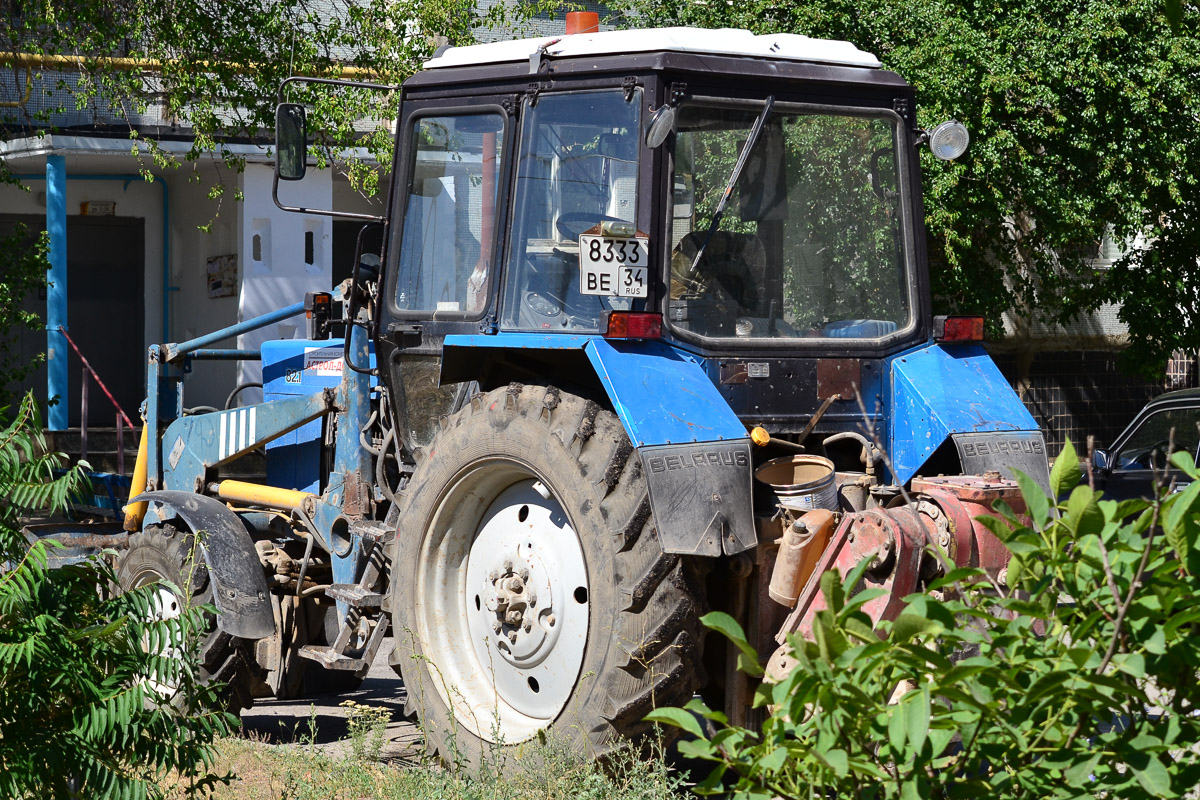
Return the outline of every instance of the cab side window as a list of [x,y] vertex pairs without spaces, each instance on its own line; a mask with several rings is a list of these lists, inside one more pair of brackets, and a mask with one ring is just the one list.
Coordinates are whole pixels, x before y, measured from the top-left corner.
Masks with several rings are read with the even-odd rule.
[[504,120],[498,113],[420,117],[413,125],[409,150],[411,158],[394,299],[399,310],[431,313],[446,317],[480,316],[486,304],[491,277],[495,270],[495,223],[498,179],[501,174]]

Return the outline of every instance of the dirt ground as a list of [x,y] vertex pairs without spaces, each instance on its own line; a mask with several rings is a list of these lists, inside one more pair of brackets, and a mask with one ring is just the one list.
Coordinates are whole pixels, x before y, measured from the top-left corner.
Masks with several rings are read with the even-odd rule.
[[333,755],[342,755],[347,745],[346,709],[339,704],[350,699],[359,704],[384,708],[391,712],[391,720],[387,728],[387,740],[380,757],[389,761],[409,761],[420,751],[421,733],[414,724],[403,719],[404,691],[399,678],[386,660],[393,646],[390,636],[382,645],[364,682],[354,691],[311,695],[291,700],[260,699],[242,715],[244,735],[274,744],[313,744]]

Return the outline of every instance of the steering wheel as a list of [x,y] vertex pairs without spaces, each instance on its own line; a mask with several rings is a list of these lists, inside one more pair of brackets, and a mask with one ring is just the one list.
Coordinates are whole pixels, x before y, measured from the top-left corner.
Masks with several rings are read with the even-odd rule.
[[577,241],[582,233],[600,222],[607,221],[625,222],[621,218],[597,213],[583,212],[570,212],[559,217],[556,222],[556,228],[561,237],[569,241]]
[[1147,447],[1133,451],[1122,459],[1130,463],[1146,469],[1152,469],[1151,458],[1156,451],[1162,454],[1164,463],[1158,466],[1165,466],[1167,450],[1170,442],[1166,439],[1162,439]]

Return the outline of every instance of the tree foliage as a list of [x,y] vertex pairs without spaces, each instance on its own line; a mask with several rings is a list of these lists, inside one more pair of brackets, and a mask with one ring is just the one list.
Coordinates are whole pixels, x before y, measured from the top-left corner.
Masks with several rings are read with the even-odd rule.
[[[784,31],[850,41],[874,54],[918,88],[918,122],[926,129],[952,117],[965,123],[973,137],[967,155],[953,163],[940,162],[923,150],[926,221],[936,297],[943,311],[980,312],[997,322],[1001,311],[1012,308],[1022,330],[1035,312],[1051,321],[1112,301],[1125,303],[1121,318],[1130,326],[1130,363],[1153,375],[1175,348],[1200,348],[1200,271],[1196,256],[1200,251],[1200,96],[1193,84],[1200,65],[1199,10],[1195,4],[1113,0],[1006,0],[960,3],[889,0],[866,7],[852,0],[748,0],[736,3],[693,3],[686,0],[629,0],[639,25],[685,24],[706,27],[743,27],[759,33]],[[1117,243],[1137,242],[1111,271],[1096,276],[1090,266],[1106,234]]]
[[[654,711],[650,717],[688,729],[695,737],[680,750],[717,764],[700,793],[716,793],[734,787],[733,797],[979,798],[1183,797],[1200,779],[1198,686],[1200,601],[1200,481],[1177,493],[1163,486],[1155,502],[1105,500],[1081,480],[1076,454],[1068,442],[1051,475],[1055,494],[1068,499],[1056,506],[1028,478],[1020,481],[1030,512],[989,521],[1012,555],[1004,585],[993,584],[980,569],[956,569],[908,600],[897,619],[874,630],[859,607],[882,589],[853,594],[866,563],[839,582],[836,572],[821,577],[828,609],[818,613],[811,642],[793,636],[789,642],[799,663],[783,681],[760,688],[754,703],[773,707],[759,731],[727,725],[724,716],[695,700],[690,708],[717,724],[717,733],[707,737],[692,716],[677,708]],[[709,620],[746,652],[745,638],[731,618]],[[1194,482],[1200,475],[1189,453],[1176,453],[1172,461]],[[757,657],[742,660],[757,669]]]
[[44,539],[28,548],[18,528],[22,517],[33,510],[61,510],[85,481],[79,466],[62,471],[63,456],[46,453],[36,405],[28,396],[0,438],[0,541],[7,564],[0,572],[0,796],[8,798],[139,798],[160,796],[159,782],[167,774],[182,774],[192,790],[202,790],[220,779],[213,772],[213,741],[237,722],[224,712],[210,711],[216,687],[199,684],[195,650],[196,634],[206,629],[208,608],[185,608],[181,615],[164,620],[156,584],[117,595],[110,593],[117,579],[105,561],[95,560],[52,568],[55,543]]
[[34,290],[47,285],[47,238],[44,233],[33,235],[24,224],[17,224],[8,235],[0,235],[0,407],[7,406],[15,400],[11,385],[22,380],[36,369],[45,359],[45,353],[39,353],[29,359],[21,358],[16,349],[21,329],[36,331],[45,328],[40,315],[24,308],[24,301]]
[[[271,139],[277,89],[289,75],[355,79],[395,86],[419,67],[440,43],[469,44],[479,28],[500,23],[516,26],[554,3],[524,3],[512,9],[500,3],[481,13],[475,0],[232,0],[216,3],[199,0],[8,0],[0,29],[0,63],[10,67],[18,88],[30,77],[37,89],[33,98],[2,119],[0,138],[51,129],[62,113],[87,107],[123,120],[149,174],[150,168],[176,168],[215,152],[233,169],[241,168],[243,160],[226,146],[231,140]],[[386,124],[394,118],[399,93],[325,89],[316,92],[298,88],[289,98],[313,103],[310,128],[331,156],[365,145],[385,171],[390,160],[392,140]],[[190,150],[180,159],[160,147],[162,137],[190,137]],[[40,62],[26,69],[17,54],[66,58],[67,64]],[[168,127],[146,131],[141,115],[155,110]],[[375,179],[359,162],[355,177],[372,187]]]

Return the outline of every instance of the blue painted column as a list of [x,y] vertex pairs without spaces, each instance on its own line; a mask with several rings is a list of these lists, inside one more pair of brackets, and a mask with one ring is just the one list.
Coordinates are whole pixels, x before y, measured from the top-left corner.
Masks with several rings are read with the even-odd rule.
[[46,167],[46,226],[49,238],[49,286],[47,290],[47,353],[48,399],[58,398],[57,404],[50,407],[47,422],[50,430],[66,430],[68,426],[68,346],[61,331],[67,328],[67,222],[65,157],[60,155],[48,155]]

